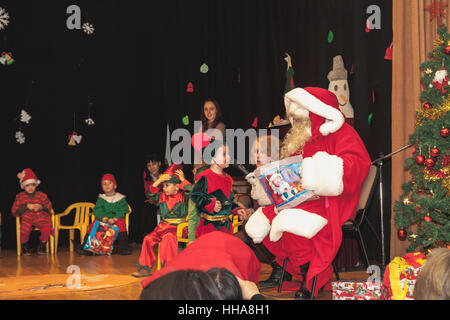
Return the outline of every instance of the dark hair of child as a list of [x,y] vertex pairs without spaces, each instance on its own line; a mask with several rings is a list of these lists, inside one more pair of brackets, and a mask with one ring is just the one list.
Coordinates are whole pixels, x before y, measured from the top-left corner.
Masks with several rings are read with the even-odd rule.
[[237,279],[232,272],[224,268],[214,268],[207,271],[207,272],[212,278],[216,284],[224,300],[243,300],[242,291],[239,283]]

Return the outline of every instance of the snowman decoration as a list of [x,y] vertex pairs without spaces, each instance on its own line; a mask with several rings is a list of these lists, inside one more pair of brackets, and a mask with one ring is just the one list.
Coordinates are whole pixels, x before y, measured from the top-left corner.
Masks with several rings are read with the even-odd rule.
[[350,93],[349,86],[347,78],[348,73],[344,66],[343,58],[340,55],[333,58],[333,69],[328,75],[329,85],[328,90],[334,93],[339,101],[339,107],[340,111],[344,114],[347,123],[353,126],[354,120],[354,111],[351,105],[350,100]]

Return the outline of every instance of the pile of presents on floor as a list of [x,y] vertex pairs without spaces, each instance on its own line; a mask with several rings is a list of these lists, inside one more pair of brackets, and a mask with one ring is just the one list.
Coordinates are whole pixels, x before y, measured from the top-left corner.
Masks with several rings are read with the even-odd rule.
[[[422,253],[409,253],[402,257],[397,257],[388,264],[381,280],[381,275],[373,274],[366,282],[360,281],[346,281],[344,280],[332,282],[332,300],[413,300],[413,294],[416,280],[426,261],[426,256]],[[377,271],[377,267],[371,270]]]

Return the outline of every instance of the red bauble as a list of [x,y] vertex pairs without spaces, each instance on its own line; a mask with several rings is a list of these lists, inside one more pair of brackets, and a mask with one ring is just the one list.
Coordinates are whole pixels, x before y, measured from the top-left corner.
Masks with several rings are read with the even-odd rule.
[[427,103],[424,104],[423,107],[424,110],[428,110],[434,107],[433,106],[432,104],[427,102]]
[[425,160],[424,156],[420,155],[419,154],[416,158],[416,163],[420,165],[424,164]]
[[450,45],[447,45],[444,49],[444,51],[446,55],[450,55]]
[[430,158],[429,158],[424,161],[426,162],[424,162],[426,167],[428,168],[432,168],[435,164],[435,163],[434,159]]
[[433,221],[431,217],[427,215],[427,216],[424,217],[424,221],[428,222],[432,222]]
[[407,237],[407,233],[406,230],[402,229],[400,229],[397,234],[400,241],[405,241]]
[[419,213],[420,213],[420,211],[422,208],[419,204],[416,208],[416,212]]
[[440,134],[442,137],[447,138],[449,135],[449,129],[447,128],[442,128],[440,132]]
[[437,148],[435,147],[430,150],[430,155],[433,157],[439,157],[440,155],[440,150]]

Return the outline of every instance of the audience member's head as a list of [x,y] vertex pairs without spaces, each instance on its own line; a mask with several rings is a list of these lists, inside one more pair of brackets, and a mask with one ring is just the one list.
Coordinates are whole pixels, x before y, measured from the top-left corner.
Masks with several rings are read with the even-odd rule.
[[224,268],[214,268],[207,271],[207,274],[211,276],[218,288],[224,300],[243,300],[242,291],[239,282],[232,272]]
[[431,254],[427,258],[427,260],[424,266],[420,272],[415,285],[414,294],[414,299],[419,300],[450,300],[450,250],[445,248],[441,248],[437,249],[434,249]]
[[224,300],[213,279],[206,272],[190,270],[180,270],[165,275],[152,281],[141,293],[140,299],[143,300]]

